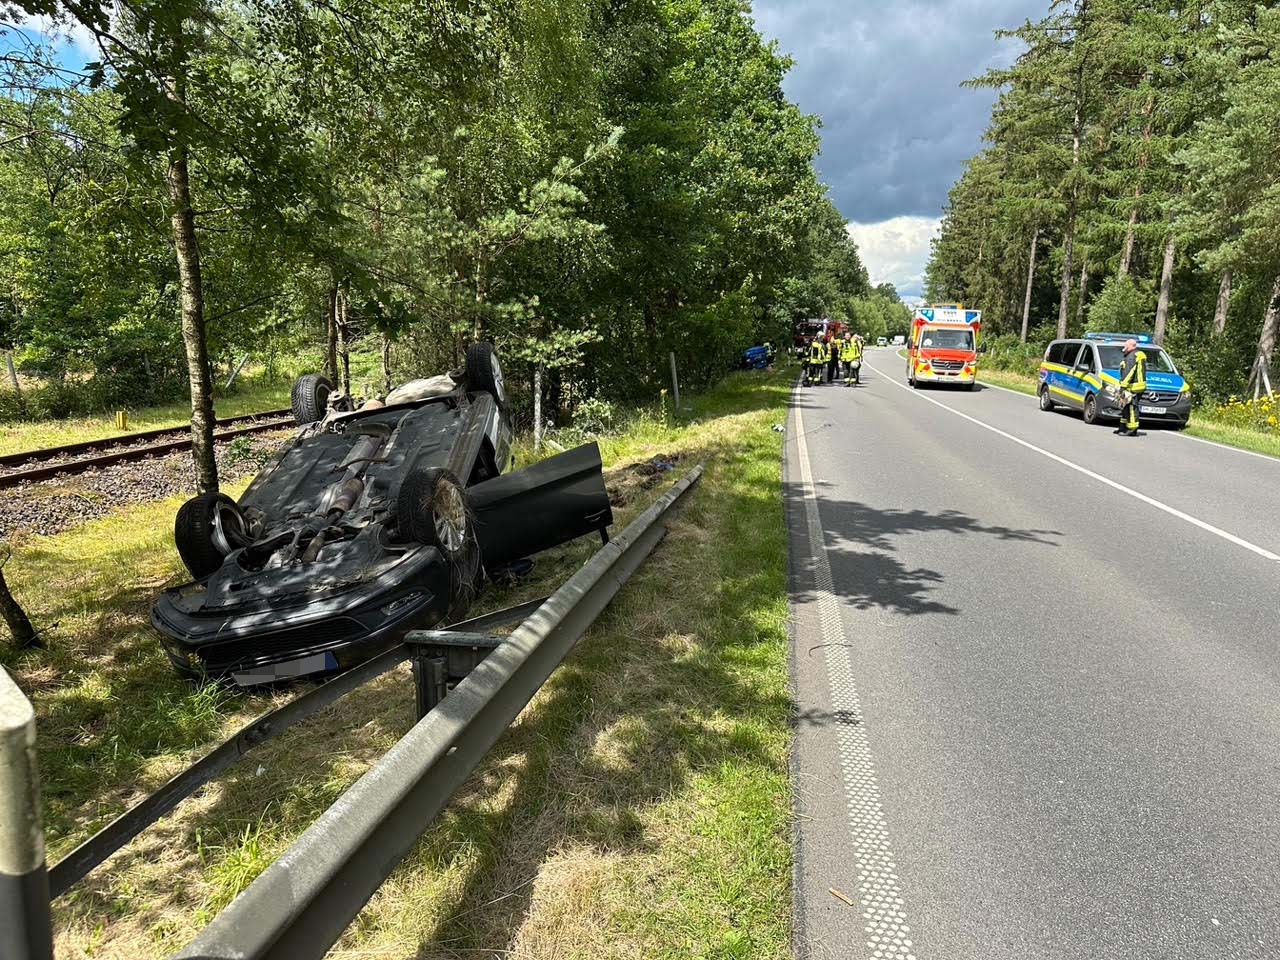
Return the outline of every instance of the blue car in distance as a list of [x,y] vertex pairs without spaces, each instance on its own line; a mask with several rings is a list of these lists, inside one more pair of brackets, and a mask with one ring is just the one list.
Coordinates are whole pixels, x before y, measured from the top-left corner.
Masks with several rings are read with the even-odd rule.
[[1081,339],[1054,340],[1048,347],[1039,370],[1038,396],[1041,411],[1050,411],[1060,406],[1080,410],[1086,423],[1119,419],[1123,406],[1118,389],[1124,341],[1134,339],[1146,357],[1146,390],[1137,400],[1140,421],[1166,424],[1177,429],[1185,427],[1191,415],[1191,390],[1169,355],[1146,334],[1092,333]]

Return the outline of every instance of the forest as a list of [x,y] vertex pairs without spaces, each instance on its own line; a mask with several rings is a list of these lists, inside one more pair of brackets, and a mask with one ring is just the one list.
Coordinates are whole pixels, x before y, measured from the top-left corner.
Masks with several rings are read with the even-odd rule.
[[[272,377],[317,367],[356,391],[451,367],[471,339],[491,339],[504,357],[520,411],[529,410],[534,369],[542,369],[543,408],[568,415],[583,401],[629,402],[656,397],[672,351],[689,386],[709,385],[754,342],[789,341],[794,319],[826,315],[849,318],[873,337],[904,311],[891,287],[873,290],[842,218],[813,170],[819,126],[782,92],[789,61],[761,38],[738,0],[291,0],[66,0],[25,0],[9,7],[0,104],[0,347],[8,356],[0,419],[56,416],[191,395],[200,489],[218,485],[210,444],[214,388],[244,356]],[[19,28],[39,16],[92,39],[97,58],[82,68]],[[351,357],[359,356],[375,382],[350,384]]]
[[1275,4],[1223,1],[1154,4],[1140,0],[1055,0],[1044,18],[1000,33],[1019,43],[1020,54],[1010,67],[991,70],[971,83],[999,91],[981,153],[971,159],[952,191],[926,274],[928,298],[969,302],[984,307],[991,348],[1028,343],[1028,358],[1049,339],[1088,330],[1148,332],[1183,364],[1200,402],[1229,403],[1238,397],[1272,394],[1280,292],[1280,246],[1273,237],[1280,218],[1280,11]]

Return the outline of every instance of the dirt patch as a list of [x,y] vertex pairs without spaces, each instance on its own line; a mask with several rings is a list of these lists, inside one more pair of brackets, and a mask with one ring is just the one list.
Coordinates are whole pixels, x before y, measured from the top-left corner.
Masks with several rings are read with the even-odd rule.
[[613,507],[627,507],[636,496],[650,490],[674,473],[687,454],[679,452],[656,454],[647,459],[610,470],[605,472],[606,488]]

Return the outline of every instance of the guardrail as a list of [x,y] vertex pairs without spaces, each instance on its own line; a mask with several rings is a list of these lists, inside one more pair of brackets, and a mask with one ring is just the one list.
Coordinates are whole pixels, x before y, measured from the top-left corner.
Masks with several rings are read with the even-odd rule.
[[[52,870],[54,896],[60,895],[131,838],[250,749],[408,658],[413,661],[419,721],[173,960],[297,960],[322,958],[627,580],[666,535],[661,520],[702,477],[699,465],[606,545],[550,597],[454,625],[450,630],[410,632],[404,644],[259,719],[76,849]],[[51,959],[50,874],[46,873],[36,784],[34,715],[26,698],[0,668],[0,938],[0,956],[7,960]],[[497,637],[484,632],[527,612],[527,618],[507,637]]]

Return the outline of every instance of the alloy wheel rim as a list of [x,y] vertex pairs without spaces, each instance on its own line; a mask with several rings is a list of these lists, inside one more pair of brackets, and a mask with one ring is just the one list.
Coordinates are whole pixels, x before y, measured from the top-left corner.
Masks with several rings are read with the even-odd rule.
[[436,487],[433,506],[435,533],[439,542],[449,553],[456,553],[461,549],[466,533],[466,510],[460,490],[452,482],[442,481]]

